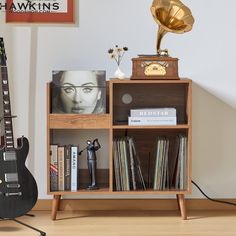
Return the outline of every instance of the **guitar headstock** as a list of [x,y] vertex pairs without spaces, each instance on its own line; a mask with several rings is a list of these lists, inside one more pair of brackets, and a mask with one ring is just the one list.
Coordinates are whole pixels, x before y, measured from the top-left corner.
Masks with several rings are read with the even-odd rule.
[[6,61],[7,59],[4,46],[4,41],[2,37],[0,39],[0,65],[2,66],[6,66]]

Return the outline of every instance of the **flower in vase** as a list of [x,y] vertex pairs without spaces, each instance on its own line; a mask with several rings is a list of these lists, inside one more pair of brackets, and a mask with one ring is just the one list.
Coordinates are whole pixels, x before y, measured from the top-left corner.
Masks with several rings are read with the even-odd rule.
[[123,57],[126,51],[128,51],[128,47],[120,47],[117,45],[116,44],[114,49],[112,48],[109,49],[108,52],[110,54],[110,58],[113,59],[114,59],[118,66],[118,68],[121,63]]

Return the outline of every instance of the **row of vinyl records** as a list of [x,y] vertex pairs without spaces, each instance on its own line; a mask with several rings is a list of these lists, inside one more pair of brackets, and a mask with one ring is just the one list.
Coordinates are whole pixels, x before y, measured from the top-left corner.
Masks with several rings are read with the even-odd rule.
[[[163,190],[172,188],[180,190],[186,190],[187,186],[187,156],[188,152],[187,147],[187,137],[183,135],[179,135],[175,137],[174,146],[171,146],[172,150],[170,150],[170,140],[166,137],[158,137],[157,142],[156,156],[154,176],[154,180],[153,189],[156,190]],[[173,152],[170,159],[170,152]]]
[[[156,148],[155,162],[154,166],[150,166],[150,168],[153,168],[153,179],[151,187],[155,190],[168,190],[172,189],[179,190],[185,190],[187,187],[187,137],[183,135],[179,135],[174,137],[165,137],[161,136],[157,137]],[[139,190],[137,189],[145,190],[150,187],[150,183],[147,183],[144,179],[143,173],[139,157],[135,147],[134,139],[131,137],[124,137],[120,138],[113,139],[113,154],[114,176],[115,187],[116,191],[122,191]],[[169,147],[171,142],[171,148]],[[151,172],[149,170],[149,175]]]

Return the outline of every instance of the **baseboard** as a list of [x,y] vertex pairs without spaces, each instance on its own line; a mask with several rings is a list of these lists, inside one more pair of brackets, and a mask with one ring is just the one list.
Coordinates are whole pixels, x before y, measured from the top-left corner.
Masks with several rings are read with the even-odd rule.
[[[87,199],[89,200],[81,199],[65,199],[61,201],[60,206],[60,210],[70,211],[85,210],[177,210],[178,208],[177,204],[177,200],[173,199],[98,199],[100,200],[94,199]],[[236,210],[236,206],[223,204],[210,201],[206,199],[187,199],[186,202],[187,210]],[[39,200],[33,209],[34,210],[41,210],[50,211],[51,209],[52,200]],[[223,200],[228,201],[236,203],[236,199],[220,199]]]

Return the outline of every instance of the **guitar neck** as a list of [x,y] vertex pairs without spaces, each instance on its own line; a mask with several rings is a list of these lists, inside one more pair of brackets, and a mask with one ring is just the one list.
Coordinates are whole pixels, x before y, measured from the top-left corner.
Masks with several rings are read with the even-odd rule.
[[10,96],[8,79],[8,75],[7,66],[3,65],[5,66],[1,66],[1,82],[2,88],[3,114],[4,127],[5,127],[4,141],[6,150],[10,150],[14,149],[14,140],[13,133],[12,118],[11,109]]

